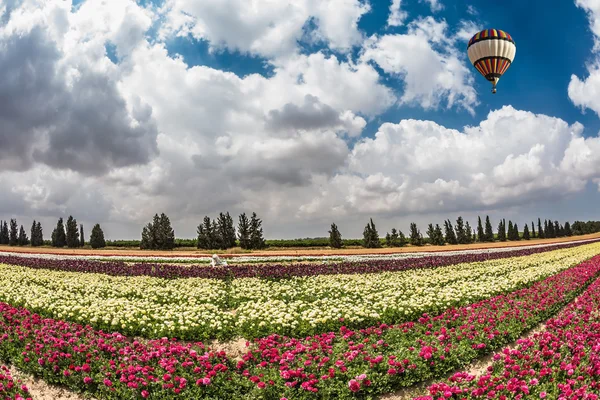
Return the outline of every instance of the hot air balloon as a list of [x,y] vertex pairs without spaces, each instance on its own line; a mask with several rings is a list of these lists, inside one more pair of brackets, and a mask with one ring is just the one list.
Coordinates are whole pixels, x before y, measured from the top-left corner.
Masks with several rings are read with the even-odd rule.
[[469,59],[474,66],[493,86],[492,93],[496,93],[496,86],[500,78],[506,71],[513,61],[516,53],[516,46],[512,37],[507,33],[501,30],[493,29],[486,29],[474,35],[469,41],[467,50]]

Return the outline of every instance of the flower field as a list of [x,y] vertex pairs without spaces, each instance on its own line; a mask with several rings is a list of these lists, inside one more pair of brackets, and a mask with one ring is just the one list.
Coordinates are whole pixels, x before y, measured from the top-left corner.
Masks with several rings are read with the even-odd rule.
[[[500,347],[520,336],[523,332],[549,317],[574,298],[600,273],[600,255],[532,284],[528,287],[460,307],[451,307],[436,317],[425,313],[413,321],[395,325],[381,324],[357,331],[342,326],[339,330],[301,339],[294,339],[273,335],[254,341],[242,359],[230,358],[223,352],[208,350],[203,344],[164,339],[144,341],[131,339],[118,333],[105,333],[86,326],[55,319],[48,319],[24,309],[0,302],[0,359],[9,361],[22,370],[39,376],[51,383],[60,383],[76,391],[83,391],[97,398],[109,399],[220,398],[258,399],[367,398],[449,372],[492,350]],[[595,309],[584,302],[586,309]]]
[[[370,398],[452,372],[520,337],[523,333],[556,314],[600,275],[600,242],[546,249],[534,248],[503,252],[338,263],[336,273],[248,275],[227,274],[221,277],[157,276],[156,270],[140,268],[186,268],[197,272],[207,267],[141,264],[63,259],[5,256],[0,265],[0,359],[43,379],[101,399],[181,398],[186,399],[259,399]],[[439,384],[435,399],[460,391],[473,397],[483,384],[458,377],[456,382]],[[247,349],[236,356],[198,342],[216,338],[223,340],[239,337],[247,338]],[[515,378],[497,366],[492,370],[499,381]],[[344,269],[343,264],[378,269],[365,273]],[[12,384],[10,398],[26,397],[26,392]],[[296,268],[321,268],[316,264],[297,264]],[[269,265],[250,265],[248,271],[256,271]],[[587,310],[593,308],[582,303],[577,304]],[[275,265],[282,270],[291,265]]]
[[11,375],[9,369],[4,365],[0,365],[0,399],[5,400],[7,399],[12,400],[31,400],[28,394],[28,390],[26,386],[21,384],[19,381],[15,381]]
[[146,276],[112,276],[103,274],[45,270],[43,274],[33,268],[0,264],[0,301],[23,307],[50,317],[91,325],[98,329],[117,330],[124,334],[153,338],[166,336],[194,340],[236,337],[254,338],[274,333],[297,337],[331,331],[344,326],[354,329],[366,327],[379,323],[395,323],[412,320],[423,313],[438,313],[452,306],[457,306],[521,288],[564,270],[600,253],[600,242],[576,247],[517,257],[454,265],[432,269],[412,269],[374,274],[316,275],[281,279],[241,278],[229,280],[196,278],[182,279],[165,279]]
[[457,373],[446,382],[432,385],[429,389],[431,396],[419,397],[423,400],[457,398],[517,399],[521,398],[552,399],[564,400],[571,399],[592,399],[596,400],[600,398],[600,280],[596,280],[577,301],[573,302],[554,318],[548,320],[544,331],[519,340],[516,349],[506,348],[494,356],[494,362],[485,373],[478,377],[464,373]]

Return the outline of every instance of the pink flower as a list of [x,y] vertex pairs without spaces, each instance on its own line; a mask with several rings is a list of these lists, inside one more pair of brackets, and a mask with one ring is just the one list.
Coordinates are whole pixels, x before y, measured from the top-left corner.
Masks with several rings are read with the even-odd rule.
[[542,398],[542,399],[546,397],[547,396],[546,392],[541,392],[540,394],[540,398]]
[[353,392],[358,392],[360,389],[360,384],[354,379],[353,379],[349,381],[348,386],[349,384],[349,389]]

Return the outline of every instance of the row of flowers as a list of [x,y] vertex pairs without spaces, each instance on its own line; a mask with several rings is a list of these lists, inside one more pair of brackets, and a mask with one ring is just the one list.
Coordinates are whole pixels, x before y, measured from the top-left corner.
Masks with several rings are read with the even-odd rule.
[[8,367],[4,365],[0,365],[0,399],[5,400],[32,400],[28,392],[28,388],[19,381],[14,379],[11,375],[10,371]]
[[[41,377],[51,383],[59,383],[102,399],[160,399],[176,397],[188,399],[211,398],[263,399],[366,398],[444,374],[519,337],[523,332],[549,317],[574,298],[600,273],[600,256],[536,283],[528,288],[497,296],[465,307],[451,308],[436,317],[425,313],[417,320],[393,326],[384,324],[361,330],[352,330],[344,326],[337,331],[301,339],[295,339],[274,335],[253,342],[248,352],[238,359],[228,357],[224,352],[212,351],[200,343],[184,343],[167,339],[140,341],[116,333],[110,334],[73,323],[43,318],[27,310],[0,303],[0,358],[9,360],[20,369]],[[589,329],[598,331],[598,325]]]
[[343,325],[354,330],[382,322],[387,324],[411,320],[424,313],[439,313],[446,309],[522,288],[566,269],[600,253],[600,242],[572,248],[507,259],[456,265],[430,270],[412,270],[376,274],[297,277],[285,280],[242,278],[228,281],[194,278],[169,280],[143,276],[127,277],[48,270],[41,274],[39,270],[18,266],[0,265],[0,300],[47,316],[91,325],[99,329],[118,330],[125,334],[154,338],[168,336],[197,340],[241,336],[249,339],[275,333],[297,337],[336,330]]
[[[536,249],[566,244],[583,244],[599,240],[597,239],[584,239],[562,243],[545,243],[533,245],[523,245],[506,247],[469,249],[450,251],[390,253],[386,254],[334,255],[275,255],[261,256],[230,254],[222,254],[221,257],[226,258],[230,264],[264,263],[275,262],[335,262],[339,261],[354,262],[359,262],[373,260],[390,260],[425,257],[433,255],[440,255],[444,256],[472,254],[501,253],[517,250]],[[95,254],[91,255],[79,254],[75,255],[69,254],[51,254],[2,251],[0,253],[7,256],[18,256],[28,258],[40,258],[52,260],[58,260],[113,261],[131,263],[143,262],[148,263],[207,264],[211,262],[211,257],[206,255],[172,256],[162,256],[104,255]]]
[[554,318],[546,322],[545,330],[518,341],[515,348],[505,348],[493,356],[494,361],[480,377],[461,372],[455,374],[447,381],[434,384],[429,387],[430,396],[417,397],[417,400],[480,398],[495,399],[519,399],[524,398],[565,400],[570,399],[583,399],[596,400],[600,398],[600,280],[597,280],[579,297]]
[[600,239],[581,241],[550,245],[529,246],[522,248],[458,252],[412,254],[408,257],[402,256],[387,258],[374,256],[361,259],[310,263],[301,263],[301,259],[294,263],[278,263],[269,258],[265,263],[236,264],[221,268],[208,268],[204,265],[176,265],[144,262],[129,264],[123,261],[102,261],[81,258],[35,254],[9,253],[0,252],[0,264],[8,264],[25,266],[32,268],[80,272],[100,273],[115,276],[150,276],[169,279],[184,278],[226,279],[252,277],[282,279],[298,276],[331,275],[336,274],[360,274],[399,271],[414,269],[432,268],[462,263],[477,262],[536,254],[554,250],[571,248],[600,241]]

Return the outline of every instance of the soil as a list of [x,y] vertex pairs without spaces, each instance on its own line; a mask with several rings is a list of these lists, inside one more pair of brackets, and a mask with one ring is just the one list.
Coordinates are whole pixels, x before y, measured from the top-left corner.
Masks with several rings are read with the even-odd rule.
[[[230,253],[220,254],[222,258],[253,256],[320,256],[380,254],[390,254],[420,252],[435,252],[516,247],[540,244],[549,244],[600,238],[600,233],[575,236],[565,238],[542,239],[514,242],[515,241],[486,243],[479,243],[467,245],[457,245],[435,246],[427,245],[422,247],[410,246],[399,248],[380,248],[376,249],[356,248],[335,249],[325,248],[312,249],[300,248],[278,248],[242,253],[236,253],[234,248]],[[117,256],[121,257],[142,256],[169,257],[209,257],[214,253],[191,248],[179,248],[172,251],[161,251],[143,250],[127,248],[85,249],[75,249],[43,247],[12,247],[4,245],[0,247],[0,252],[13,252],[92,256]]]
[[30,375],[26,374],[11,366],[10,371],[13,378],[22,380],[22,384],[27,386],[31,398],[37,400],[79,400],[94,399],[90,396],[86,396],[72,392],[69,389],[54,385],[50,385],[41,379],[36,378]]

